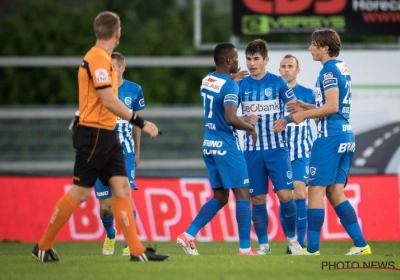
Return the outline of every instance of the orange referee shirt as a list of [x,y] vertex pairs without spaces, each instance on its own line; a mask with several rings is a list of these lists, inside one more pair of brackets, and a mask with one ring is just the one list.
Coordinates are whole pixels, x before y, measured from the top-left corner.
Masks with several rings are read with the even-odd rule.
[[112,66],[111,57],[103,48],[97,47],[95,46],[86,54],[80,66],[78,73],[79,99],[79,112],[80,110],[79,124],[86,126],[110,130],[114,130],[116,124],[117,116],[105,108],[96,90],[105,88],[112,87],[114,96],[118,99],[118,85],[117,76]]

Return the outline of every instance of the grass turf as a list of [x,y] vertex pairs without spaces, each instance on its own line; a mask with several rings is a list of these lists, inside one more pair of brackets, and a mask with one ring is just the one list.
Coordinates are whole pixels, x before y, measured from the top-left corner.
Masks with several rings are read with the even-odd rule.
[[[122,242],[117,243],[114,256],[102,256],[101,251],[102,243],[92,242],[56,243],[55,247],[60,259],[59,263],[42,264],[31,257],[32,243],[26,243],[2,242],[0,246],[0,279],[22,279],[26,280],[35,279],[45,280],[49,279],[62,280],[80,279],[89,280],[116,279],[120,280],[131,279],[139,280],[144,279],[183,279],[187,280],[206,279],[225,279],[229,280],[244,279],[305,279],[309,280],[318,279],[400,279],[400,242],[369,242],[374,255],[366,256],[344,256],[351,246],[351,242],[325,242],[321,244],[321,256],[289,256],[284,254],[286,244],[282,242],[271,242],[272,256],[237,256],[238,245],[235,241],[231,243],[223,242],[198,242],[197,247],[201,256],[189,256],[184,254],[182,249],[173,243],[167,242],[157,243],[157,252],[170,254],[170,261],[160,263],[145,263],[129,262],[129,257],[122,257],[120,251],[123,246]],[[368,265],[376,267],[369,269],[328,269],[328,263],[333,268],[352,267]],[[392,269],[382,269],[383,265]]]

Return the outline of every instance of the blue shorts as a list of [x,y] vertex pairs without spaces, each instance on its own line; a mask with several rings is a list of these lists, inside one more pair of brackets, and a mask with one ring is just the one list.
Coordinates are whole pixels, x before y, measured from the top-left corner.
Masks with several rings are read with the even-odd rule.
[[[133,153],[126,153],[128,154],[124,154],[126,170],[128,178],[131,188],[132,188],[136,190],[138,189],[134,181],[135,175],[135,154]],[[112,197],[111,196],[111,190],[109,186],[108,185],[104,185],[99,179],[97,179],[94,185],[95,192],[96,198],[100,200],[108,198]]]
[[247,164],[251,186],[250,187],[250,195],[255,196],[268,193],[269,186],[268,185],[268,178],[270,178],[274,187],[274,192],[285,189],[294,189],[293,180],[292,169],[290,161],[288,148],[277,148],[271,150],[249,151],[245,151],[244,153]]
[[309,186],[329,186],[335,184],[346,184],[348,175],[353,159],[355,147],[355,139],[354,134],[345,134],[341,135],[322,138],[317,138],[314,142],[312,149],[310,163]]
[[213,189],[222,187],[226,189],[249,187],[249,179],[246,164],[242,151],[238,150],[228,150],[225,155],[211,154],[203,154],[203,158],[206,166],[210,182],[210,184]]
[[307,186],[308,182],[309,172],[309,168],[310,158],[306,157],[301,157],[303,158],[297,158],[293,161],[291,162],[293,174],[293,180],[295,181],[299,181],[304,182]]

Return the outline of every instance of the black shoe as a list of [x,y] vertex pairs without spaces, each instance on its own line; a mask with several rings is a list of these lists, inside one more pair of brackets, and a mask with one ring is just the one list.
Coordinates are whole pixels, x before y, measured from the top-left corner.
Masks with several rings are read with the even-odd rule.
[[169,259],[169,255],[167,255],[157,254],[154,248],[148,247],[147,247],[145,252],[143,253],[139,256],[134,256],[131,254],[130,262],[131,261],[139,261],[143,262],[154,261],[164,261]]
[[53,248],[49,250],[41,250],[38,248],[38,244],[36,244],[32,251],[32,257],[36,258],[38,261],[43,262],[58,262],[59,260],[58,256],[56,252]]

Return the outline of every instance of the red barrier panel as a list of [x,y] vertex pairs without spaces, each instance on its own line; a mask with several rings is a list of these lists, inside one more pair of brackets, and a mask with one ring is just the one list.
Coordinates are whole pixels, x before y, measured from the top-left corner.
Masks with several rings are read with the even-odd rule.
[[[137,178],[136,182],[139,187],[139,191],[132,191],[137,210],[137,226],[141,241],[174,241],[178,235],[186,229],[201,207],[212,195],[208,180],[203,178],[186,178],[164,179]],[[38,241],[42,234],[50,218],[51,213],[56,202],[71,186],[72,179],[68,177],[0,177],[0,215],[2,219],[0,227],[0,239],[17,240],[28,242]],[[400,207],[399,182],[397,176],[351,176],[346,191],[346,195],[356,212],[367,241],[400,241]],[[105,235],[99,216],[99,204],[94,194],[76,210],[66,226],[62,229],[57,237],[56,241],[75,241],[79,240],[102,241]],[[199,241],[238,241],[238,235],[235,216],[235,202],[232,194],[227,206],[220,211],[211,223],[201,230],[197,237]],[[328,206],[326,212],[326,217],[322,232],[321,240],[349,240],[332,207]],[[285,240],[279,223],[277,195],[273,194],[268,197],[269,226],[268,230],[270,240]],[[118,240],[123,240],[122,234],[118,234]],[[253,230],[252,239],[257,240]]]

